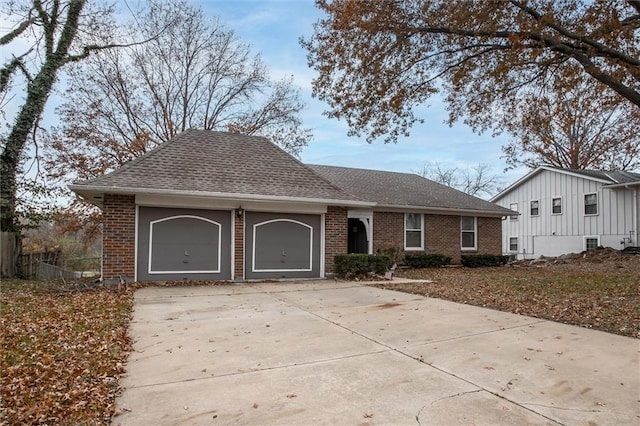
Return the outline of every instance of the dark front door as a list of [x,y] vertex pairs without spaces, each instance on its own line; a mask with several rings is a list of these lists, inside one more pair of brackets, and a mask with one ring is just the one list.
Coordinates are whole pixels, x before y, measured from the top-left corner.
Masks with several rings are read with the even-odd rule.
[[348,253],[368,253],[368,244],[365,225],[360,219],[354,218],[350,218],[348,221],[348,226],[349,230],[348,235]]

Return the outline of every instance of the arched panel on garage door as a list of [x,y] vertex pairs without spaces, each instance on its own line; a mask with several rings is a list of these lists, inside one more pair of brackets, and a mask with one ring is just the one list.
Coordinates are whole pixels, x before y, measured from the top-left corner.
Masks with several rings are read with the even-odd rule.
[[245,277],[250,279],[263,278],[303,278],[320,276],[320,229],[321,219],[320,215],[286,214],[247,212],[245,227],[246,244],[245,251],[246,260],[245,267]]
[[137,279],[143,281],[186,280],[214,280],[231,279],[231,212],[210,210],[139,207],[138,224]]
[[304,223],[289,219],[274,219],[253,225],[253,241],[252,272],[312,272],[313,244],[313,227]]
[[149,241],[149,255],[148,274],[181,273],[187,271],[193,273],[220,273],[221,243],[220,224],[212,220],[192,215],[181,215],[161,219],[150,222]]

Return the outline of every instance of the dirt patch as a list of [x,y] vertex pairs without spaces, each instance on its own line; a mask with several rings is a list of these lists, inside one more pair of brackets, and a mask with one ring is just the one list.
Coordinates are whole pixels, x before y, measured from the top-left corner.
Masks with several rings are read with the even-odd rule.
[[390,302],[385,304],[377,305],[372,307],[371,310],[382,310],[392,308],[403,305],[400,303],[394,302]]

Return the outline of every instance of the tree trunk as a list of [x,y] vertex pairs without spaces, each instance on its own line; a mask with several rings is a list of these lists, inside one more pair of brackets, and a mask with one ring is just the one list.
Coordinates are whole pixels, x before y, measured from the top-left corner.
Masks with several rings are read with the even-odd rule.
[[20,253],[19,234],[11,232],[0,232],[0,277],[5,278],[14,278],[17,274],[17,263]]
[[[58,32],[58,28],[53,23],[60,19],[59,11],[56,6],[47,20],[43,19],[42,25],[44,34],[45,46],[44,63],[35,77],[28,82],[26,99],[6,140],[6,144],[0,157],[0,231],[16,232],[20,229],[16,211],[17,173],[19,169],[20,157],[24,150],[30,134],[40,119],[43,110],[57,77],[57,71],[70,60],[68,55],[71,44],[77,34],[79,17],[86,0],[71,0],[68,5],[66,21],[55,46],[53,41]],[[40,15],[47,15],[39,1],[36,8],[40,10]]]
[[26,100],[6,141],[5,147],[0,158],[0,171],[2,178],[0,185],[0,203],[1,209],[0,230],[4,232],[15,232],[20,227],[16,217],[16,203],[17,175],[19,168],[20,156],[24,149],[30,133],[40,118],[48,97],[56,78],[56,72],[65,63],[55,56],[49,58],[37,76],[28,84]]

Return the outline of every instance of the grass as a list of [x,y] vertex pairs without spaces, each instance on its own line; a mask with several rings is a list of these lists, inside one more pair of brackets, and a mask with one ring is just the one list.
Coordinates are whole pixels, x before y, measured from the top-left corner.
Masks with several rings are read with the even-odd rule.
[[380,283],[380,287],[510,312],[586,327],[636,338],[640,338],[640,275],[634,270],[602,268],[598,271],[588,270],[582,271],[577,267],[572,270],[553,268],[539,268],[496,267],[492,268],[456,268],[418,269],[402,271],[397,275],[427,281],[419,284]]

